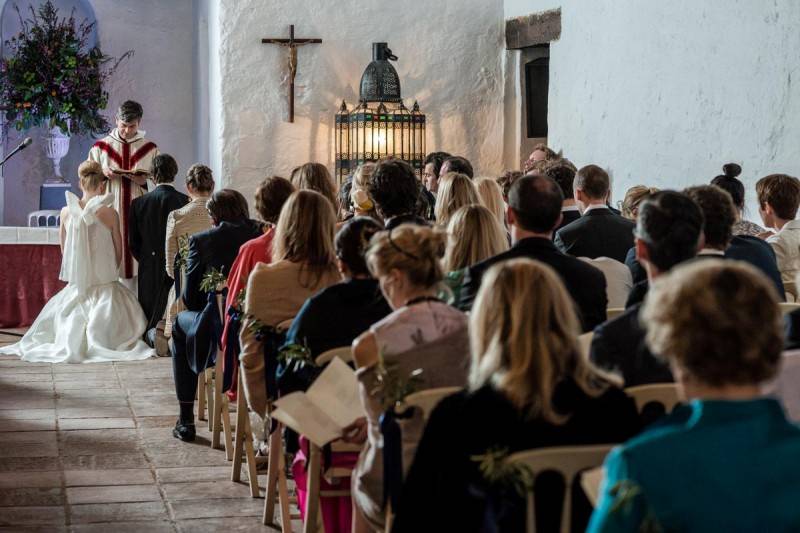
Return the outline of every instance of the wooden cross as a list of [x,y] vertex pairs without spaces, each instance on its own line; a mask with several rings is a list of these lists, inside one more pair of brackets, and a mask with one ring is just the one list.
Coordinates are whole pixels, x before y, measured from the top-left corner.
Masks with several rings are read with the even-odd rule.
[[317,38],[295,38],[294,25],[290,25],[290,35],[289,39],[277,38],[266,38],[262,39],[262,44],[277,44],[281,46],[288,47],[289,51],[288,65],[289,71],[289,113],[288,122],[294,123],[294,95],[295,79],[297,68],[297,47],[307,44],[317,44],[323,41]]

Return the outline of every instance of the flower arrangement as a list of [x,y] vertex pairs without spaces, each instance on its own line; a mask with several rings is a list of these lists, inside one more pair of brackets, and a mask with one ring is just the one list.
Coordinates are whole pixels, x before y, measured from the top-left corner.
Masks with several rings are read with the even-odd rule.
[[220,269],[212,268],[204,274],[200,284],[200,290],[205,293],[219,293],[222,289],[227,281],[227,278]]
[[108,104],[108,95],[103,86],[124,60],[132,55],[134,51],[127,51],[118,60],[104,54],[98,46],[90,47],[89,40],[95,24],[87,20],[77,23],[73,13],[67,18],[59,18],[58,9],[49,0],[36,10],[31,6],[29,19],[24,20],[18,6],[14,6],[20,19],[21,31],[4,43],[10,52],[9,57],[0,59],[0,105],[5,108],[5,119],[19,131],[36,126],[59,127],[65,134],[99,134],[109,129],[108,121],[99,113]]

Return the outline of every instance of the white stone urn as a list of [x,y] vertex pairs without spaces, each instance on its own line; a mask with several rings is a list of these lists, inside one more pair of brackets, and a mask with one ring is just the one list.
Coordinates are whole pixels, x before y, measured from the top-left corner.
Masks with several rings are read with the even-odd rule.
[[42,139],[46,156],[52,161],[55,176],[45,181],[48,183],[68,183],[63,177],[60,168],[61,159],[65,157],[69,150],[70,140],[69,129],[71,120],[67,119],[67,134],[58,126],[51,127]]

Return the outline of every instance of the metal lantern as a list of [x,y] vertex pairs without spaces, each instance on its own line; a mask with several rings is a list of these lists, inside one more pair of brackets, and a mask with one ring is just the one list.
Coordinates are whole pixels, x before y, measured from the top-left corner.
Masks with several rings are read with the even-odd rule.
[[341,184],[361,163],[393,157],[408,161],[421,179],[425,151],[425,115],[420,112],[418,105],[415,101],[410,112],[402,102],[399,76],[390,61],[398,60],[385,43],[373,43],[373,60],[364,71],[360,85],[360,103],[350,111],[343,100],[335,119],[335,145],[337,178]]

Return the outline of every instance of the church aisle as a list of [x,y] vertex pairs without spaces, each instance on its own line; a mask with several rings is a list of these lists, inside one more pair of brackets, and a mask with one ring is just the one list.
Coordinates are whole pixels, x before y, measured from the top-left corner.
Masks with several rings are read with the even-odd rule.
[[[199,426],[195,443],[183,443],[173,438],[170,431],[175,422],[175,399],[170,358],[159,358],[137,362],[76,365],[24,363],[13,356],[0,356],[0,531],[113,531],[117,533],[144,531],[151,533],[183,531],[273,531],[259,524],[264,500],[250,498],[245,473],[241,484],[230,482],[230,468],[223,451],[210,449],[207,427]],[[0,335],[0,346],[16,339]]]

